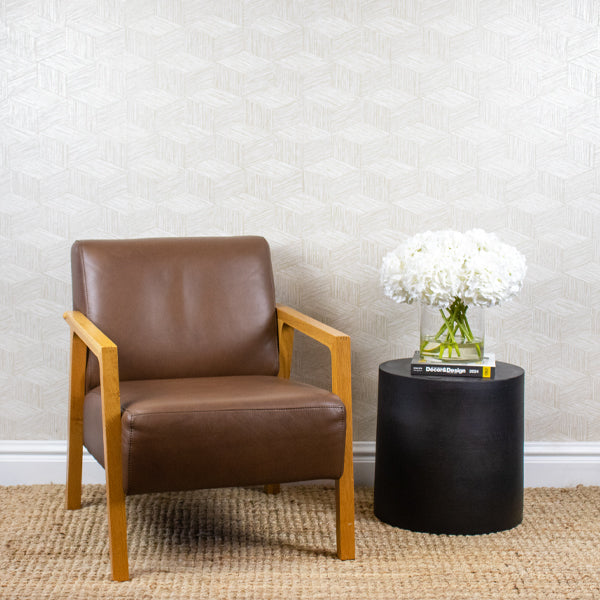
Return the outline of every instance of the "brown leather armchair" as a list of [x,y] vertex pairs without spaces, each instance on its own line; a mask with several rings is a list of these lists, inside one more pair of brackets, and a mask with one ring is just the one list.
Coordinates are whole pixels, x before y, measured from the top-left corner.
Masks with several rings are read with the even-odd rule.
[[[105,469],[111,562],[113,580],[129,579],[125,498],[129,494],[262,484],[268,492],[277,493],[280,483],[319,479],[336,480],[337,554],[341,560],[354,558],[354,507],[349,337],[289,308],[276,305],[269,246],[262,237],[236,237],[77,241],[72,248],[73,310],[64,315],[71,329],[70,389],[66,507],[73,510],[81,507],[81,473],[83,444]],[[300,331],[327,346],[331,351],[332,392],[289,380],[294,330]]]

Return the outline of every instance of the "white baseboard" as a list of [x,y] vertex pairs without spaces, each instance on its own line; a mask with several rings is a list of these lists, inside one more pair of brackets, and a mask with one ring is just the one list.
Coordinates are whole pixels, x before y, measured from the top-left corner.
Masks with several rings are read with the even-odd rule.
[[577,485],[600,486],[600,442],[568,442],[564,443],[544,442],[525,442],[524,469],[525,487],[572,487]]
[[[44,441],[0,440],[0,485],[29,485],[55,483],[64,484],[66,480],[66,441],[58,440]],[[82,471],[82,478],[84,483],[105,483],[104,470],[84,448]]]
[[[524,452],[524,478],[526,487],[571,487],[579,484],[600,486],[600,442],[526,442]],[[0,440],[0,485],[27,485],[65,482],[66,466],[66,441],[44,441]],[[373,486],[375,465],[375,442],[354,442],[354,458],[355,480],[358,485]],[[104,483],[104,471],[88,453],[84,451],[83,464],[83,483]]]

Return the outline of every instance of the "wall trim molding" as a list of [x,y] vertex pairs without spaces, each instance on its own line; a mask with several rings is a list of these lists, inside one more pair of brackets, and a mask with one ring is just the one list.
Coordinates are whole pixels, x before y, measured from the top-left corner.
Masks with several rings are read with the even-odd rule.
[[[571,487],[577,485],[593,485],[600,486],[600,442],[526,442],[524,451],[525,487]],[[66,440],[0,440],[0,485],[26,485],[56,483],[64,483],[66,468]],[[354,456],[355,479],[358,485],[372,485],[374,479],[375,457],[375,441],[354,442]],[[83,463],[83,483],[104,483],[104,471],[88,453],[84,450]]]
[[[27,485],[57,483],[64,484],[66,479],[66,464],[67,444],[66,440],[0,440],[0,485]],[[84,448],[82,477],[84,483],[105,483],[104,470]]]

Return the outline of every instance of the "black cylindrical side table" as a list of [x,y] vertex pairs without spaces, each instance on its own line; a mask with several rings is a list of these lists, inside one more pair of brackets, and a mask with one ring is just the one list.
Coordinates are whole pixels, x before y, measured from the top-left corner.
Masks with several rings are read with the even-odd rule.
[[386,361],[379,367],[379,383],[374,500],[375,515],[386,523],[414,531],[451,534],[473,534],[488,533],[509,529],[521,523],[523,515],[524,371],[519,367],[501,362],[496,363],[495,379],[485,379],[410,375],[410,359]]

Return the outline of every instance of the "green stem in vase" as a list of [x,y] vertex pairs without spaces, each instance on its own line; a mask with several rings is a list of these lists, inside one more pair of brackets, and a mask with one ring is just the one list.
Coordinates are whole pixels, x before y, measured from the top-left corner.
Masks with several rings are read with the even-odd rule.
[[[444,324],[440,330],[442,332],[436,335],[436,340],[440,341],[440,345],[439,358],[443,358],[444,351],[448,349],[448,357],[451,357],[453,348],[456,349],[457,356],[460,356],[460,352],[457,344],[455,340],[453,322],[454,324],[454,314],[452,311],[447,317],[442,309],[440,309],[440,313],[444,321]],[[447,332],[444,340],[442,342],[441,337],[444,331]]]
[[[472,343],[480,360],[482,356],[481,344],[476,342],[467,318],[468,307],[460,298],[456,298],[447,310],[440,308],[439,312],[442,318],[443,322],[436,334],[431,338],[424,339],[421,344],[421,354],[432,356],[436,355],[440,359],[446,358],[451,359],[454,351],[457,358],[461,358],[461,353],[460,349],[461,345]],[[433,342],[433,347],[427,347]]]

